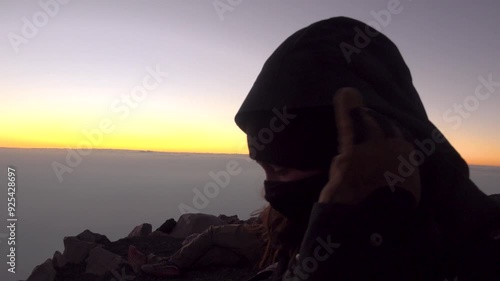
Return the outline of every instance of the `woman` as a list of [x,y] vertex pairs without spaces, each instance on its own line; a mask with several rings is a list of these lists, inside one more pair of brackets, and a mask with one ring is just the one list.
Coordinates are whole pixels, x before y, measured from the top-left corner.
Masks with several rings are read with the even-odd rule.
[[266,62],[235,118],[236,123],[247,135],[250,157],[262,166],[266,173],[265,195],[271,206],[286,217],[286,222],[270,230],[277,249],[278,268],[274,280],[461,280],[500,280],[500,241],[495,233],[500,229],[500,206],[480,191],[470,179],[467,164],[427,117],[424,107],[413,85],[410,73],[397,48],[387,37],[361,22],[349,18],[339,17],[318,22],[295,33],[283,42]]

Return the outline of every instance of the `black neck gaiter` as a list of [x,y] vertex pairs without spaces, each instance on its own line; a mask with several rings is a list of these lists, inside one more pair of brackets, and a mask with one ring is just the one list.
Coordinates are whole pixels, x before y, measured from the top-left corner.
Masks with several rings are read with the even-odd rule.
[[265,199],[270,203],[271,207],[283,214],[284,216],[293,221],[298,222],[307,222],[314,203],[317,202],[321,191],[328,181],[328,173],[322,173],[317,175],[316,175],[299,180],[286,182],[280,181],[264,181]]

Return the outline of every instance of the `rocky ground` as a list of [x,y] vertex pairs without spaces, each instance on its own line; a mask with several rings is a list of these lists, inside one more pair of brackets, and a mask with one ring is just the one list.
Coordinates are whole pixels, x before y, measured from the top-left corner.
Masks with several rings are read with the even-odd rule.
[[[128,246],[133,245],[146,255],[151,254],[158,256],[169,256],[181,247],[184,238],[193,233],[200,233],[210,225],[217,225],[229,223],[251,223],[251,221],[245,222],[240,220],[235,216],[226,216],[222,215],[218,217],[200,214],[182,215],[177,223],[172,219],[168,220],[154,232],[150,224],[143,224],[135,227],[129,235],[125,238],[112,242],[104,235],[99,234],[86,230],[78,235],[64,238],[65,249],[63,253],[55,252],[54,256],[35,268],[27,281],[153,281],[166,280],[147,276],[138,270],[134,271],[133,267],[127,261]],[[249,266],[242,265],[234,267],[212,267],[188,271],[180,278],[168,280],[234,280],[243,281],[254,275],[257,271]]]
[[[103,248],[109,251],[120,256],[126,261],[127,256],[127,252],[129,245],[134,245],[144,253],[153,253],[160,256],[168,256],[180,248],[183,239],[174,238],[169,236],[152,236],[148,237],[142,237],[126,238],[108,244]],[[86,264],[75,264],[73,265],[67,265],[57,272],[56,281],[76,280],[89,281],[110,281],[114,279],[117,281],[126,280],[157,281],[166,279],[156,278],[139,273],[135,274],[131,268],[125,264],[120,269],[115,272],[108,272],[100,277],[93,274],[85,273],[86,268]],[[221,268],[217,267],[191,271],[187,272],[182,278],[170,279],[168,280],[236,280],[240,281],[250,278],[256,271],[244,266],[234,268]]]
[[[255,223],[255,218],[244,221],[239,220],[236,216],[215,216],[203,214],[184,214],[177,221],[170,219],[153,232],[151,225],[146,223],[135,227],[125,238],[112,242],[106,236],[86,230],[78,235],[64,238],[65,249],[63,253],[55,252],[53,256],[34,269],[31,275],[26,281],[153,281],[166,280],[145,275],[136,268],[135,272],[127,257],[129,246],[133,245],[143,253],[147,255],[152,254],[162,257],[170,255],[180,248],[184,239],[193,234],[202,232],[212,225],[221,225],[231,223]],[[256,270],[247,266],[241,265],[230,267],[214,267],[188,271],[180,278],[168,280],[187,280],[242,281],[246,280],[255,274]],[[489,196],[500,203],[500,194]]]

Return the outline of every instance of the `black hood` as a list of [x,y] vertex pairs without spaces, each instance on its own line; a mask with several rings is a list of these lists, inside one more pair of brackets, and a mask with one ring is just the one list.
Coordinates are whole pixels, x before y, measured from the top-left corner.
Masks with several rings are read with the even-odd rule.
[[[318,168],[327,169],[332,157],[337,154],[337,140],[332,103],[332,96],[339,88],[349,86],[360,90],[366,106],[393,119],[410,132],[415,140],[428,140],[439,131],[428,118],[420,98],[413,84],[410,72],[395,44],[385,36],[360,21],[343,17],[337,17],[318,22],[296,32],[284,41],[267,60],[249,93],[235,117],[236,124],[248,135],[250,156],[254,159],[301,169]],[[435,211],[438,218],[450,232],[460,232],[457,236],[466,235],[469,227],[479,225],[499,214],[498,207],[470,181],[468,166],[447,140],[436,144],[436,148],[421,166],[423,204]]]

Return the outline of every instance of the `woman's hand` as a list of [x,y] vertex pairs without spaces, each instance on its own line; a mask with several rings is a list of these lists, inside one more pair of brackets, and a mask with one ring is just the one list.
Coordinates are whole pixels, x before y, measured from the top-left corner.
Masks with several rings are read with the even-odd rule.
[[[404,139],[401,129],[384,116],[363,106],[363,100],[357,89],[351,88],[342,88],[335,94],[333,102],[335,109],[335,120],[338,131],[339,148],[338,146],[339,155],[332,159],[329,175],[329,181],[320,194],[319,203],[332,202],[346,204],[357,204],[377,189],[383,187],[394,187],[390,180],[390,174],[399,176],[398,167],[401,163],[400,157],[408,158],[409,154],[415,149],[413,145]],[[418,203],[420,199],[420,179],[418,167],[414,167],[414,172],[398,182],[397,186],[403,188],[412,193]]]

